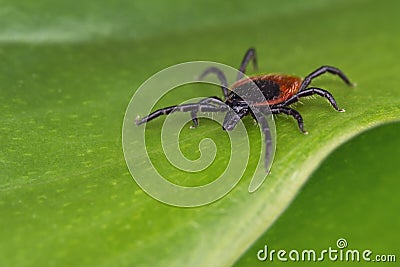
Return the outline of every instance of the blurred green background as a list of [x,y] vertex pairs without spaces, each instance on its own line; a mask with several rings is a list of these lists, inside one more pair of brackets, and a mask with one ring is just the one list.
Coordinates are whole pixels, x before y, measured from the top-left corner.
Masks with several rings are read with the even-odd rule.
[[[266,244],[276,249],[322,249],[335,245],[337,239],[346,237],[350,248],[371,250],[381,254],[398,254],[399,200],[395,191],[399,186],[399,171],[396,164],[400,149],[399,124],[386,124],[377,128],[372,127],[399,120],[400,101],[398,12],[400,5],[398,1],[257,1],[203,2],[195,4],[183,1],[38,1],[32,2],[0,1],[0,143],[0,266],[230,266],[279,265],[279,262],[257,262],[256,253]],[[328,64],[340,67],[359,85],[351,90],[333,77],[320,78],[315,84],[330,90],[347,112],[343,114],[334,113],[322,99],[306,100],[296,107],[304,116],[308,137],[299,133],[293,120],[280,116],[276,119],[278,139],[274,171],[260,190],[250,196],[246,191],[250,178],[248,173],[233,191],[223,199],[206,207],[183,209],[168,206],[151,199],[135,184],[126,167],[122,152],[121,131],[125,109],[137,87],[154,73],[173,64],[194,60],[209,60],[237,66],[249,46],[257,47],[260,71],[289,73],[303,76],[321,65]],[[218,128],[206,122],[195,132],[184,130],[186,154],[197,154],[197,141],[191,150],[189,142],[209,135],[225,145]],[[159,105],[171,105],[199,95],[215,95],[215,87],[200,93],[194,88],[176,92],[165,97]],[[318,265],[353,265],[357,263],[325,262]],[[163,121],[158,121],[149,129],[155,133]],[[335,148],[306,182],[311,172]],[[359,133],[363,133],[339,147],[342,142]],[[217,163],[225,162],[219,155]],[[252,127],[251,119],[244,122]]]

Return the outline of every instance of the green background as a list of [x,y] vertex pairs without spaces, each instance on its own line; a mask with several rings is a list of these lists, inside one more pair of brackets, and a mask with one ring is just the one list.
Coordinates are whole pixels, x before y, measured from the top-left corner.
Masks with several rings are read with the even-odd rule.
[[[399,120],[400,105],[398,12],[400,5],[397,1],[312,1],[239,1],[223,2],[203,1],[200,5],[182,1],[84,1],[46,1],[24,2],[0,1],[0,145],[0,266],[246,266],[280,264],[256,261],[256,252],[266,244],[276,249],[322,249],[335,245],[337,239],[346,238],[351,249],[368,249],[381,254],[399,254],[399,223],[397,190],[400,182],[397,164],[400,149],[399,124],[389,124],[370,130],[341,146],[348,139],[375,126]],[[295,107],[303,114],[308,136],[300,134],[293,120],[277,116],[277,153],[271,174],[260,190],[250,196],[246,190],[251,177],[248,171],[234,190],[223,199],[205,207],[190,209],[170,207],[150,198],[135,184],[127,169],[122,153],[121,130],[125,109],[137,87],[154,73],[173,64],[194,60],[211,60],[237,67],[246,49],[251,46],[257,47],[260,71],[288,73],[303,76],[321,65],[328,64],[340,67],[358,86],[350,89],[336,78],[327,75],[317,80],[316,85],[330,90],[346,113],[335,113],[323,99],[305,100]],[[223,171],[226,140],[217,126],[206,121],[195,131],[183,130],[181,144],[184,154],[196,158],[198,140],[212,136],[221,152],[212,169],[198,175],[203,182],[212,179],[211,173]],[[168,94],[158,105],[171,105],[200,95],[215,95],[216,89],[212,87],[200,92],[194,87]],[[148,125],[156,140],[161,120]],[[163,161],[162,151],[154,145],[154,159]],[[188,174],[172,174],[177,181],[187,182]],[[343,263],[324,261],[323,265],[347,265]],[[245,119],[250,130],[253,125],[250,119]],[[256,138],[252,146],[256,146],[260,140]]]

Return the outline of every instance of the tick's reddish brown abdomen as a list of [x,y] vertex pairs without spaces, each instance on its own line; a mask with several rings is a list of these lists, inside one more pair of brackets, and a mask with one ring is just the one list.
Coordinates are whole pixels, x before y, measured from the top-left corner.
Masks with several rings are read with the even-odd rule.
[[[253,76],[249,77],[252,82],[254,82],[263,94],[266,100],[262,102],[258,102],[253,105],[257,106],[268,105],[273,105],[281,103],[285,101],[296,93],[297,93],[303,80],[299,77],[287,75],[275,74],[268,74],[264,75]],[[233,92],[237,91],[241,93],[246,95],[251,94],[251,89],[254,90],[251,82],[247,79],[240,80],[232,85],[231,89]],[[246,93],[246,90],[250,91]]]

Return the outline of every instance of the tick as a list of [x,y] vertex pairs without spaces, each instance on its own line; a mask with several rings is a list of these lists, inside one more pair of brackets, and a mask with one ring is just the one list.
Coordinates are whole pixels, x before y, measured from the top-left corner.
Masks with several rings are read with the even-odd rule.
[[[250,114],[255,118],[260,125],[265,137],[267,151],[266,152],[265,164],[268,165],[270,150],[270,133],[267,121],[262,115],[269,114],[278,114],[283,113],[292,117],[297,121],[298,127],[302,133],[307,134],[304,128],[303,119],[300,113],[289,106],[299,101],[300,98],[316,95],[326,98],[335,110],[341,112],[345,111],[339,108],[336,101],[331,93],[324,89],[310,86],[311,82],[317,77],[326,73],[330,73],[338,76],[348,85],[353,85],[350,81],[340,69],[330,66],[323,66],[312,72],[303,79],[299,77],[285,74],[267,74],[251,76],[244,79],[243,76],[249,63],[252,62],[255,70],[257,70],[257,60],[255,48],[250,48],[246,53],[241,63],[236,83],[229,87],[224,73],[219,69],[215,67],[211,67],[205,70],[199,77],[202,78],[209,74],[215,74],[220,81],[223,95],[223,99],[216,96],[209,97],[195,103],[171,106],[157,110],[142,119],[137,119],[135,124],[139,125],[152,120],[162,115],[166,115],[175,112],[190,112],[193,123],[193,127],[197,127],[199,124],[197,116],[197,112],[227,112],[224,119],[223,125],[223,129],[228,131],[233,130],[239,121],[244,117]],[[263,96],[260,100],[255,91],[255,90],[260,90]],[[258,88],[254,88],[255,83]]]

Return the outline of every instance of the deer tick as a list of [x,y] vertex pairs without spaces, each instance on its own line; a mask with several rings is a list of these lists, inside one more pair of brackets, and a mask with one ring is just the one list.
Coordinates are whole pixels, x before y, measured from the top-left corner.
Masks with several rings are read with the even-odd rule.
[[[265,164],[268,165],[271,147],[270,146],[270,133],[267,121],[262,115],[271,113],[276,114],[283,113],[293,117],[297,122],[299,128],[302,133],[307,134],[303,125],[303,119],[300,113],[289,106],[299,101],[300,98],[316,95],[326,98],[335,110],[341,112],[345,111],[339,108],[332,94],[326,90],[316,87],[309,87],[313,79],[325,73],[330,73],[338,76],[348,85],[353,85],[342,71],[335,67],[324,65],[312,72],[303,79],[299,77],[285,74],[274,74],[256,75],[243,79],[243,73],[245,73],[247,65],[252,61],[254,69],[257,70],[257,60],[255,48],[250,48],[246,53],[240,65],[237,81],[229,88],[226,77],[222,71],[215,67],[211,67],[205,70],[199,77],[202,78],[209,74],[215,74],[220,81],[223,95],[223,99],[215,96],[206,98],[196,103],[171,106],[157,110],[142,119],[136,119],[136,124],[139,125],[152,120],[162,115],[166,115],[175,112],[190,112],[194,127],[198,126],[197,112],[227,112],[223,124],[223,129],[229,131],[235,128],[240,119],[250,114],[255,118],[260,125],[265,137],[267,153],[266,152]],[[263,96],[262,100],[255,98],[254,90],[260,90]],[[258,88],[254,88],[254,83]]]

